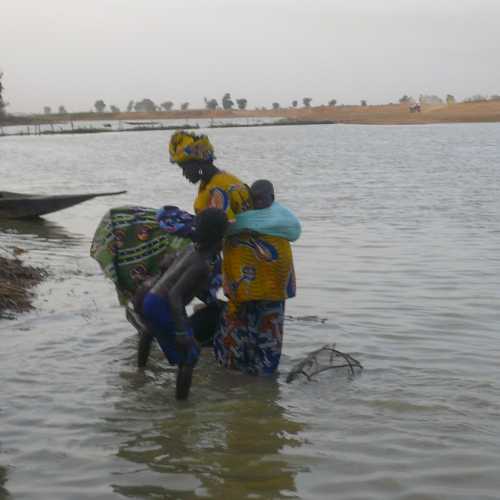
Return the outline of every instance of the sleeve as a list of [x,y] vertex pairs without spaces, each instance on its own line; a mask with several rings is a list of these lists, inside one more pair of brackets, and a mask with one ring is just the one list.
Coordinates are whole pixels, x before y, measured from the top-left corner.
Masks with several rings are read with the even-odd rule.
[[219,187],[211,189],[209,199],[208,208],[217,208],[223,210],[226,214],[229,221],[232,222],[236,219],[235,214],[231,207],[230,198],[229,194],[223,189]]

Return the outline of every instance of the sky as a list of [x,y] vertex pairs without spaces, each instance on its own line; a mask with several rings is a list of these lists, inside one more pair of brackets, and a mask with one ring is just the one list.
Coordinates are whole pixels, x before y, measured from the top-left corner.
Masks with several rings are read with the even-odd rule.
[[188,101],[191,108],[203,107],[204,97],[220,100],[227,91],[234,98],[247,98],[249,108],[271,106],[272,101],[288,107],[293,99],[312,98],[312,105],[326,104],[332,98],[340,104],[358,104],[363,99],[372,104],[395,102],[404,94],[417,97],[421,94],[453,95],[459,100],[475,95],[500,94],[500,65],[497,60],[500,49],[500,0],[42,0],[0,0],[0,69],[3,73],[4,96],[10,113],[36,113],[48,106],[55,110],[62,104],[69,111],[89,111],[99,98],[124,110],[130,100],[152,99],[157,104],[170,100],[177,106]]

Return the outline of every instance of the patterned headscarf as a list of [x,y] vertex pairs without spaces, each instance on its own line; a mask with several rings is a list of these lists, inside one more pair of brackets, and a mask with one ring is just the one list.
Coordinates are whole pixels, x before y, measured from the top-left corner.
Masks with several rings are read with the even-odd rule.
[[173,163],[181,164],[187,161],[203,161],[212,162],[215,158],[214,153],[214,149],[206,135],[198,135],[184,131],[179,131],[174,133],[171,137],[169,146],[170,160]]

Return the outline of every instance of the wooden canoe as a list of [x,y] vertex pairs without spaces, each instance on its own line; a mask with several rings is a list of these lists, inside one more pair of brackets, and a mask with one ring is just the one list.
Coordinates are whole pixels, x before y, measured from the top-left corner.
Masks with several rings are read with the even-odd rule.
[[127,191],[62,195],[46,195],[19,193],[4,191],[0,191],[0,218],[7,219],[33,218],[64,209],[68,208],[96,197],[117,195],[125,193]]

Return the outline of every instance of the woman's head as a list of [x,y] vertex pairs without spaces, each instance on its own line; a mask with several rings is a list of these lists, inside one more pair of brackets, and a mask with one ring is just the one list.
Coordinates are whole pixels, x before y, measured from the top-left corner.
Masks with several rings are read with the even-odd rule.
[[180,164],[179,165],[182,170],[183,176],[190,182],[194,184],[198,183],[203,177],[205,165],[204,162],[196,161],[187,161]]
[[198,135],[184,131],[179,131],[174,133],[171,137],[169,145],[170,161],[177,164],[182,168],[184,176],[192,183],[196,183],[206,176],[206,171],[213,167],[213,160],[215,159],[213,146],[206,135]]

